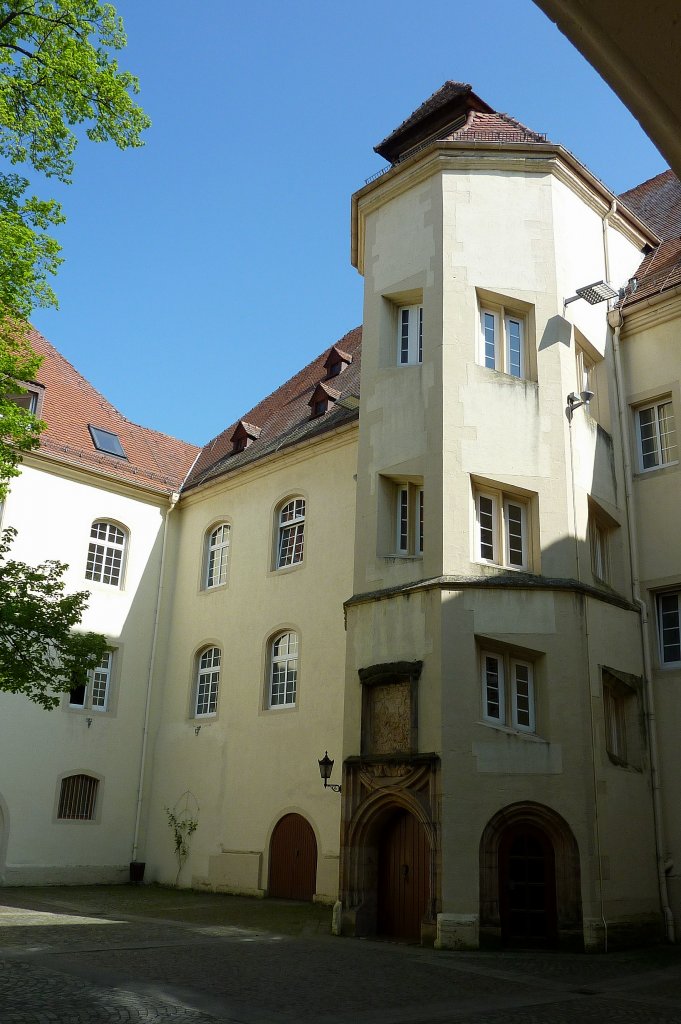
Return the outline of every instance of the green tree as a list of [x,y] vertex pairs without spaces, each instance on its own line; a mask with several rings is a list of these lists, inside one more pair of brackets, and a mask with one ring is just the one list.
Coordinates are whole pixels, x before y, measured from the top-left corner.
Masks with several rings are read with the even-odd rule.
[[0,499],[6,494],[8,480],[17,474],[22,452],[38,445],[41,424],[28,410],[20,409],[4,397],[21,391],[21,383],[33,379],[38,364],[27,340],[27,322],[34,308],[57,304],[50,280],[61,262],[60,248],[48,231],[65,220],[59,203],[31,194],[29,179],[9,167],[25,167],[68,183],[72,173],[79,125],[91,141],[112,141],[121,148],[142,146],[141,134],[151,123],[133,98],[139,91],[136,77],[119,68],[115,54],[127,45],[123,25],[112,5],[89,0],[16,0],[0,9],[0,157],[9,169],[0,172]]
[[56,561],[48,561],[34,568],[8,558],[9,549],[16,533],[14,529],[5,529],[0,535],[0,690],[23,694],[47,710],[58,706],[60,693],[86,683],[88,670],[94,668],[101,660],[106,648],[105,638],[97,634],[75,632],[73,628],[80,623],[89,595],[86,591],[65,595],[63,576],[68,566]]
[[[133,98],[139,92],[136,77],[119,68],[115,55],[126,43],[122,22],[111,5],[91,0],[18,0],[0,5],[0,159],[6,166],[0,173],[0,500],[5,497],[10,480],[19,472],[21,453],[37,446],[43,423],[9,397],[23,392],[22,383],[33,380],[40,364],[28,341],[28,321],[34,308],[57,304],[50,282],[61,261],[60,248],[49,231],[65,219],[58,202],[33,195],[27,172],[70,182],[79,132],[95,142],[110,140],[121,148],[142,146],[141,134],[151,123]],[[57,706],[59,693],[83,682],[87,671],[100,661],[105,647],[104,637],[75,632],[87,603],[88,593],[64,594],[64,564],[49,561],[35,568],[7,558],[14,531],[0,534],[0,689],[23,694],[47,709]]]

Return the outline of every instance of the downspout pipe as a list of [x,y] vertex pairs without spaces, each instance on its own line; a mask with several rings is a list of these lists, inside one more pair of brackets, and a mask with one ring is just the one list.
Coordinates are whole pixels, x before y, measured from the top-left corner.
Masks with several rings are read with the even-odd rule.
[[626,519],[628,536],[632,585],[632,597],[640,613],[647,728],[650,756],[654,825],[659,892],[667,939],[672,944],[675,940],[675,929],[674,918],[669,903],[666,871],[665,840],[653,681],[652,659],[650,645],[648,608],[641,596],[639,555],[635,522],[635,511],[630,440],[621,361],[620,334],[624,320],[621,310],[612,310],[608,318],[613,331],[613,349],[620,433],[622,440]]
[[136,861],[138,852],[141,815],[145,776],[149,729],[149,724],[160,615],[161,601],[163,588],[168,530],[168,521],[180,497],[179,493],[173,492],[169,499],[169,506],[164,516],[162,545],[157,590],[154,621],[147,682],[141,755],[133,841],[131,857],[131,861]]

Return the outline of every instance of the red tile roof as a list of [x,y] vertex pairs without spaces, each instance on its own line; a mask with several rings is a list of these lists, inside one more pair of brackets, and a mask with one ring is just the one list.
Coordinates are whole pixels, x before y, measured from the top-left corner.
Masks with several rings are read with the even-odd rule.
[[342,403],[344,399],[359,396],[362,328],[358,327],[346,334],[337,344],[343,352],[352,357],[352,362],[338,375],[333,378],[333,387],[338,393],[338,400],[325,415],[310,420],[309,401],[318,384],[328,380],[324,364],[329,352],[329,347],[309,364],[241,417],[241,421],[261,428],[258,437],[244,451],[233,452],[232,437],[239,420],[228,427],[204,447],[185,485],[189,488],[220,477],[276,451],[333,429],[357,417],[357,402]]
[[681,236],[681,183],[672,170],[667,170],[656,176],[621,194],[618,198],[662,239],[668,239]]
[[662,292],[681,284],[681,238],[667,239],[651,253],[646,256],[635,275],[638,281],[637,290],[632,294],[627,296],[621,306],[625,310],[643,299]]
[[[131,423],[88,382],[75,369],[50,343],[35,330],[30,330],[29,339],[32,348],[44,358],[37,375],[37,382],[45,386],[41,417],[48,425],[41,436],[40,449],[46,454],[68,464],[94,470],[112,477],[158,491],[170,493],[179,489],[200,449],[162,433]],[[89,424],[117,435],[128,459],[111,456],[96,449],[88,428]]]
[[470,84],[448,81],[428,99],[393,132],[375,147],[375,151],[393,164],[402,159],[418,146],[437,140],[484,142],[500,142],[543,143],[547,141],[545,136],[532,131],[508,115],[496,112],[489,105],[473,92]]

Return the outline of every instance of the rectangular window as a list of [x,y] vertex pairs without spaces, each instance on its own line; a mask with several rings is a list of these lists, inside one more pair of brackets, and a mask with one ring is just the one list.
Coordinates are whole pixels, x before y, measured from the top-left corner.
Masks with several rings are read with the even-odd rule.
[[421,555],[423,551],[424,513],[424,495],[423,488],[410,483],[397,484],[396,491],[395,511],[396,529],[396,553],[400,555]]
[[640,467],[641,471],[656,469],[668,464],[674,463],[678,461],[674,414],[671,398],[668,397],[652,404],[637,408],[636,413],[637,435]]
[[498,310],[482,308],[481,313],[481,336],[479,357],[478,361],[487,368],[497,370],[519,378],[527,377],[526,359],[525,318],[500,307]]
[[101,712],[108,710],[113,660],[113,651],[106,651],[98,665],[87,673],[87,683],[79,685],[69,692],[69,708],[90,709]]
[[[533,668],[531,663],[496,653],[483,651],[481,655],[483,720],[491,723],[510,726],[520,731],[535,732],[535,710]],[[508,678],[509,686],[505,686]]]
[[591,515],[589,519],[589,529],[591,552],[591,563],[592,573],[595,578],[603,582],[609,582],[608,536],[609,532],[600,521]]
[[423,360],[423,305],[412,305],[398,308],[398,365],[404,365],[420,364]]
[[665,665],[681,664],[681,592],[661,594],[657,594],[657,619],[660,655],[661,663]]
[[611,759],[619,763],[627,763],[626,697],[614,687],[604,682],[603,687],[603,694],[606,750]]
[[526,569],[528,565],[528,545],[527,502],[514,496],[507,495],[500,491],[478,491],[475,495],[476,519],[476,532],[475,559],[486,563],[518,569]]

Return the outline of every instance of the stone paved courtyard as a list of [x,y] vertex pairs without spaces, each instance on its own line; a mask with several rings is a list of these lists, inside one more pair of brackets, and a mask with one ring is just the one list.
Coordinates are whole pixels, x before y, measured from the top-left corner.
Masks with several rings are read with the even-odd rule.
[[113,1022],[186,1022],[190,1024],[261,1024],[308,1021],[318,1024],[427,1024],[452,1020],[475,1024],[554,1024],[611,1021],[626,1024],[681,1024],[681,948],[662,947],[597,956],[558,953],[516,952],[452,953],[366,940],[332,938],[328,908],[146,887],[104,887],[5,889],[0,893],[0,1023],[5,1024],[109,1024]]

